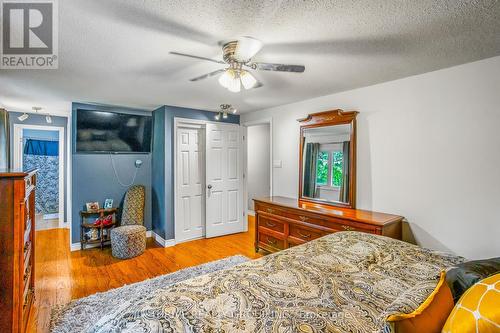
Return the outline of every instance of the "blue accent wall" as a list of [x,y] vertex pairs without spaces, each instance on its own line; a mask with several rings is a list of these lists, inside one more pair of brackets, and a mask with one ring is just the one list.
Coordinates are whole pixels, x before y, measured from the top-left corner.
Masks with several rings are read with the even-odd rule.
[[161,107],[153,112],[153,135],[152,158],[152,228],[154,232],[162,237],[165,237],[165,231],[164,224],[166,212],[165,211],[165,187],[163,186],[165,182],[165,123],[165,116],[164,107]]
[[[30,113],[28,119],[21,121],[18,120],[18,117],[24,113],[14,112],[9,112],[10,133],[12,138],[14,134],[14,124],[35,125],[51,127],[63,127],[65,132],[65,136],[67,136],[67,128],[68,118],[64,117],[56,116],[51,116],[52,120],[52,123],[47,123],[45,115],[41,115]],[[65,137],[65,143],[64,147],[63,158],[65,162],[64,171],[64,186],[65,188],[64,205],[66,208],[64,214],[64,220],[67,221],[68,203],[67,196],[67,181],[68,181],[66,176],[68,167],[67,148],[68,143]],[[13,160],[13,139],[10,143],[11,161]]]
[[[167,240],[174,238],[174,141],[174,117],[211,121],[215,121],[214,117],[216,113],[208,111],[178,107],[170,106],[163,106],[154,111],[154,134],[152,164],[153,181],[152,185],[152,189],[154,200],[158,202],[153,204],[153,210],[152,214],[153,222],[153,228],[157,234]],[[239,115],[234,115],[230,114],[227,119],[220,119],[223,122],[239,124],[240,120]]]
[[114,172],[111,159],[113,159],[117,174],[123,184],[131,183],[136,168],[134,163],[139,158],[143,163],[137,174],[134,184],[141,184],[146,186],[145,225],[149,231],[152,226],[152,215],[151,211],[152,201],[151,189],[152,179],[151,166],[152,154],[102,154],[76,153],[76,110],[81,109],[103,111],[111,111],[125,113],[147,115],[152,116],[151,111],[114,106],[94,104],[72,103],[72,110],[72,223],[72,243],[80,242],[80,220],[79,211],[85,208],[85,202],[98,201],[102,207],[105,199],[110,198],[114,200],[113,206],[118,206],[122,201],[127,189],[119,183]]

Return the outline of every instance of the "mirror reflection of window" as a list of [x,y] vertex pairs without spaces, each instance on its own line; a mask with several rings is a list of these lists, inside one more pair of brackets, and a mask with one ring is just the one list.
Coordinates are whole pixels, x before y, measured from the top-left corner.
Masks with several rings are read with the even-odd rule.
[[343,167],[343,153],[340,151],[334,151],[332,155],[332,171],[331,173],[332,177],[332,181],[331,186],[337,187],[341,187],[343,179],[342,173]]
[[327,201],[335,201],[346,202],[349,189],[343,185],[347,178],[346,171],[348,174],[349,161],[350,125],[337,125],[317,128],[307,129],[304,134],[304,144],[303,158],[304,162],[303,166],[304,170],[303,179],[303,196]]
[[342,151],[320,151],[318,154],[316,166],[317,166],[316,175],[316,183],[318,186],[322,186],[341,187],[343,178],[342,174],[343,170],[343,155]]

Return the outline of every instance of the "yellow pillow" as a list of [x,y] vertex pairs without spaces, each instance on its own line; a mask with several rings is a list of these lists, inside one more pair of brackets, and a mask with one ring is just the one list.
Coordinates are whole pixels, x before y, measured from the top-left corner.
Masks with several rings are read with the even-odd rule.
[[394,314],[388,317],[387,320],[394,333],[439,333],[447,319],[454,306],[452,294],[445,280],[445,273],[442,271],[440,279],[435,289],[421,305],[416,310],[409,314]]
[[482,280],[474,285],[465,292],[455,306],[447,320],[441,333],[466,333],[471,332],[476,333],[496,333],[500,332],[500,273]]

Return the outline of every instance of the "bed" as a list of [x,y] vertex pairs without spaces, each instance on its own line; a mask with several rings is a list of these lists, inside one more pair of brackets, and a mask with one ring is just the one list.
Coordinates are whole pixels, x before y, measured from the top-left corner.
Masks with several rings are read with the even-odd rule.
[[96,321],[89,331],[96,332],[324,332],[386,332],[391,330],[386,323],[387,316],[396,313],[411,313],[424,301],[435,288],[442,270],[465,260],[459,257],[426,249],[386,237],[356,232],[339,232],[310,242],[306,244],[235,266],[229,269],[198,276],[155,291],[137,301],[126,301]]

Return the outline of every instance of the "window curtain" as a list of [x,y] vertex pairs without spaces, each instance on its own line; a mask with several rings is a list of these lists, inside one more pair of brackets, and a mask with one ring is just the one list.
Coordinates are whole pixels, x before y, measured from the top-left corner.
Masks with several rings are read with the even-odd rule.
[[55,141],[27,139],[25,143],[23,161],[23,170],[38,169],[37,178],[37,189],[35,192],[35,210],[37,214],[48,214],[57,213],[59,209],[59,142]]
[[27,139],[24,150],[24,154],[31,155],[54,156],[59,156],[58,148],[59,150],[59,145],[57,141]]
[[303,196],[312,198],[316,198],[316,182],[317,160],[319,152],[319,143],[307,143],[303,170],[304,174],[303,191]]
[[342,156],[343,161],[342,168],[342,182],[339,195],[339,201],[344,202],[348,202],[349,198],[349,177],[350,167],[349,169],[350,163],[350,141],[344,141],[342,145],[342,151],[343,155]]

